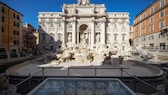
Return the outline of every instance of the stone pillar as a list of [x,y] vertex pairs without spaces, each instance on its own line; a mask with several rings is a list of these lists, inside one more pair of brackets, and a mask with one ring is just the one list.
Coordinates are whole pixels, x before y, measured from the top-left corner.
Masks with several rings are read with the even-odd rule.
[[95,22],[93,20],[91,23],[91,47],[93,47],[95,42]]
[[105,44],[105,30],[106,32],[105,27],[105,21],[100,22],[103,24],[100,26],[102,31],[101,30],[100,37],[100,42],[101,44]]
[[62,43],[63,45],[66,44],[66,40],[67,36],[66,38],[65,26],[65,18],[63,18],[62,23],[62,29],[63,33],[62,38],[63,36],[62,40],[63,39]]
[[91,45],[91,32],[89,30],[88,34],[89,32],[89,38],[88,36],[89,40],[89,45]]
[[79,43],[79,32],[77,28],[77,32],[76,30],[77,34],[76,38],[77,36],[77,46]]
[[74,19],[72,22],[72,30],[73,28],[72,35],[72,43],[75,44],[76,44],[76,32],[77,34],[76,25],[76,21]]

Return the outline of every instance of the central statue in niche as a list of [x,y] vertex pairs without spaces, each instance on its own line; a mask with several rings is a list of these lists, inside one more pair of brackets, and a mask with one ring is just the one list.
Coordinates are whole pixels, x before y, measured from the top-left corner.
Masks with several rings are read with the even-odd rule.
[[88,5],[89,5],[90,1],[91,0],[78,0],[78,5],[85,5],[83,6]]

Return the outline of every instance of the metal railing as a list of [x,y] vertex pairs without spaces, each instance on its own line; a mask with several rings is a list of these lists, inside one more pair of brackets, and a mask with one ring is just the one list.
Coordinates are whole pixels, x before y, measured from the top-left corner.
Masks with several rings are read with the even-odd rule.
[[[33,74],[34,75],[29,74],[27,78],[15,85],[17,89],[20,85],[21,85],[27,81],[28,81],[28,89],[32,88],[31,87],[31,80],[36,74],[41,72],[41,69],[40,71]],[[9,88],[9,89],[5,91],[2,93],[0,93],[0,95],[11,95],[10,90],[11,92],[13,88]]]
[[[158,89],[152,85],[146,82],[139,78],[135,75],[127,72],[127,71],[124,70],[128,69],[130,68],[117,67],[119,68],[113,68],[107,67],[109,68],[102,68],[104,67],[100,68],[100,67],[98,68],[94,67],[90,68],[90,67],[88,68],[84,67],[76,68],[78,67],[75,67],[71,68],[67,68],[67,77],[71,77],[72,75],[70,74],[70,70],[75,69],[87,69],[85,70],[91,69],[95,69],[93,70],[94,72],[94,76],[91,77],[99,77],[97,72],[99,68],[100,69],[118,69],[120,72],[120,77],[119,75],[120,79],[123,79],[124,76],[123,75],[124,73],[128,75],[130,77],[134,79],[134,92],[136,92],[136,81],[138,81],[151,88],[158,92],[160,95],[167,95],[166,93]],[[29,89],[31,86],[31,80],[36,74],[41,73],[42,75],[42,80],[46,77],[45,74],[45,69],[47,68],[43,67],[41,68],[43,69],[38,72],[32,75],[28,74],[30,75],[25,79],[17,84],[16,83],[16,87],[20,86],[22,84],[27,81],[29,82]],[[2,95],[6,95],[10,89],[8,90],[3,93],[0,94]],[[53,68],[55,67],[50,67],[50,69]],[[81,76],[76,76],[79,77]]]
[[[108,67],[108,68],[107,67],[106,68],[105,67],[102,67],[101,68],[99,67],[98,69],[97,67],[89,67],[88,69],[87,67],[80,67],[80,68],[77,67],[68,67],[68,68],[66,68],[67,69],[67,74],[66,75],[67,75],[67,77],[73,77],[73,75],[70,74],[70,70],[74,70],[74,69],[83,69],[83,70],[88,70],[91,69],[91,70],[94,70],[94,75],[92,77],[100,77],[98,76],[97,71],[101,69],[104,69],[104,70],[110,69],[111,70],[111,69],[117,69],[120,70],[120,74],[119,77],[121,77],[122,78],[123,77],[123,70],[125,70],[125,69],[129,69],[129,68],[125,68],[125,67],[116,67],[116,68],[113,67]],[[54,67],[40,67],[42,69],[42,77],[44,78],[45,77],[45,69],[48,69],[48,68],[51,69],[54,68],[55,69],[58,69]],[[110,75],[109,76],[106,76],[106,77],[110,77]],[[78,76],[78,77],[81,77],[81,76]],[[105,76],[104,77],[105,77]]]
[[134,82],[134,92],[136,92],[136,81],[138,81],[153,89],[157,91],[159,94],[160,95],[168,95],[163,91],[158,89],[154,86],[146,82],[139,78],[135,75],[127,72],[123,70],[123,72],[130,76],[131,77],[135,79]]
[[[68,75],[67,73],[68,77],[72,77],[72,75],[70,75],[70,70],[75,69],[86,69],[86,70],[90,69],[94,69],[94,76],[92,76],[96,78],[101,76],[97,76],[97,71],[100,69],[107,69],[105,70],[110,69],[116,69],[120,70],[120,76],[119,76],[121,80],[122,80],[124,76],[123,75],[124,73],[128,75],[130,77],[134,79],[134,92],[136,92],[136,81],[138,81],[151,88],[158,92],[160,95],[167,95],[165,92],[158,89],[154,86],[146,82],[139,78],[134,74],[129,73],[126,71],[124,70],[129,69],[131,68],[126,68],[120,67],[116,68],[112,67],[104,68],[106,67],[102,68],[104,67],[99,68],[101,67],[98,68],[94,67],[85,68],[87,67],[79,67],[81,68],[75,67],[70,68],[72,67],[68,67],[67,69],[68,73],[67,71]],[[42,77],[45,77],[44,72],[45,74],[45,67],[42,67]],[[110,76],[102,76],[105,77],[112,77]],[[53,67],[46,67],[49,68],[55,68]],[[79,75],[78,77],[80,77]]]

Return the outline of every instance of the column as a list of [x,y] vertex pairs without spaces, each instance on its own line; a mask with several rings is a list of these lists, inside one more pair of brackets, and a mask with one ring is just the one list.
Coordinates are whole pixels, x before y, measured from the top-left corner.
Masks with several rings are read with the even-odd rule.
[[66,44],[66,38],[65,25],[65,16],[62,20],[62,29],[63,33],[62,38],[63,36],[62,40],[63,38],[62,45],[64,45]]
[[76,44],[76,30],[77,32],[76,27],[76,22],[75,18],[72,22],[72,30],[73,28],[72,35],[72,43],[75,44]]
[[102,23],[101,26],[101,30],[102,30],[100,34],[100,42],[101,44],[105,44],[105,21],[100,22]]
[[90,28],[91,32],[91,47],[93,47],[95,42],[95,24],[94,26],[95,22],[93,20],[91,23],[91,30]]
[[91,34],[90,29],[88,33],[89,33],[88,39],[89,37],[89,45],[91,45]]
[[77,32],[76,38],[77,36],[76,40],[77,38],[77,46],[79,43],[79,31],[77,29],[76,33]]

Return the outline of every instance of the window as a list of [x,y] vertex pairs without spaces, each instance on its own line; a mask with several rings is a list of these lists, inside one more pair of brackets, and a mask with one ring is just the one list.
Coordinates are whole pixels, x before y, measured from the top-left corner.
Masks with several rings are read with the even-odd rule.
[[113,30],[114,32],[118,32],[117,24],[113,24]]
[[4,27],[0,28],[2,29],[2,32],[4,32]]
[[14,29],[13,34],[16,35],[16,31]]
[[6,12],[5,11],[3,5],[2,8],[2,13]]
[[17,35],[19,35],[19,31],[17,31]]
[[17,16],[17,20],[21,19],[20,18],[18,14]]
[[58,40],[62,41],[61,40],[62,38],[62,34],[60,33],[58,33]]
[[122,41],[125,41],[125,38],[126,34],[122,34]]
[[154,26],[152,24],[150,27],[150,32],[153,32],[154,30]]
[[146,13],[142,14],[141,20],[145,18],[146,18],[146,14],[144,14]]
[[123,23],[122,27],[122,31],[125,32],[126,30],[126,28]]
[[117,38],[118,34],[114,34],[114,41],[117,41]]
[[115,22],[114,27],[115,28],[117,28],[117,24]]
[[[107,44],[109,43],[110,45],[110,37],[111,39],[110,35],[111,36],[108,32],[106,36]],[[97,40],[100,41],[100,37],[98,37],[97,36]],[[100,36],[100,34],[98,35]]]
[[60,28],[61,26],[61,22],[59,20],[58,25]]
[[122,46],[122,50],[125,50],[125,46]]
[[152,43],[150,43],[150,48],[154,48],[154,44]]
[[138,31],[138,27],[137,25],[135,30]]
[[13,25],[14,23],[14,26],[20,27],[20,24],[14,21]]
[[146,40],[144,36],[142,39],[142,41],[145,41]]
[[145,27],[146,24],[145,21],[141,23],[141,27]]
[[164,21],[160,21],[159,23],[159,27],[161,30],[164,26]]
[[15,31],[14,29],[13,34],[15,35],[19,35],[19,31]]
[[20,27],[20,25],[21,24],[17,23],[17,27]]
[[159,34],[159,36],[157,37],[161,38],[165,38],[165,34]]
[[160,0],[160,7],[164,6],[165,2],[164,0]]
[[14,41],[14,45],[19,45],[19,41],[15,40]]
[[3,16],[2,17],[2,22],[4,22],[4,20],[5,20]]
[[160,18],[164,17],[164,11],[161,11],[160,14]]
[[150,17],[150,22],[151,24],[154,20],[154,17],[152,17],[154,16]]
[[153,6],[150,10],[150,14],[154,13],[154,9]]
[[163,50],[165,49],[165,43],[160,43],[160,49]]
[[155,39],[154,38],[154,36],[152,34],[149,38],[149,40]]
[[145,34],[146,32],[146,31],[143,27],[141,30],[141,34]]
[[[72,28],[72,24],[70,23],[68,23],[68,28]],[[95,26],[98,28],[100,27]]]
[[41,23],[42,28],[43,27],[45,27],[45,22],[43,20]]
[[55,26],[53,25],[53,21],[50,21],[50,27],[51,27]]
[[14,26],[17,26],[17,24],[14,20],[14,24],[13,22]]
[[14,12],[13,15],[14,19],[16,16]]

